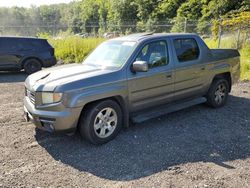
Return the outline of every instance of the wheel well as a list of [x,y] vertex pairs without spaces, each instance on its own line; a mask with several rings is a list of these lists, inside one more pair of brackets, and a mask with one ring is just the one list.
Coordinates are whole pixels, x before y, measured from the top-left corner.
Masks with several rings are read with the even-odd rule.
[[22,68],[24,68],[24,65],[27,60],[34,59],[38,61],[40,61],[38,62],[42,65],[40,66],[43,66],[43,64],[42,60],[36,57],[27,57],[29,58],[24,58],[26,59],[22,60],[21,66],[22,64]]
[[[102,101],[108,100],[112,100],[117,103],[120,107],[122,111],[123,117],[124,118],[123,121],[125,126],[126,126],[126,122],[124,114],[126,114],[127,110],[125,106],[125,102],[121,96],[112,96],[114,97],[110,97],[101,99],[94,101],[92,101],[86,104],[85,105],[82,110],[80,116],[89,108],[93,105]],[[77,127],[79,128],[79,121]]]
[[230,72],[227,72],[225,73],[218,74],[214,77],[213,81],[217,79],[223,78],[227,80],[229,84],[229,93],[231,91],[232,83],[231,76]]

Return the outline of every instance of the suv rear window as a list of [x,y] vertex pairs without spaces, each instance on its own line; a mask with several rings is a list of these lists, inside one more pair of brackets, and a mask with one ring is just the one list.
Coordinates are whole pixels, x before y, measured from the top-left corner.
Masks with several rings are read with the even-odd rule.
[[199,48],[195,39],[190,38],[186,39],[188,38],[183,39],[185,38],[181,39],[175,39],[174,41],[174,45],[177,57],[179,61],[180,62],[184,62],[193,60],[198,59],[200,53]]
[[21,49],[38,49],[43,48],[48,46],[48,44],[46,40],[38,39],[21,39],[20,44],[19,44]]

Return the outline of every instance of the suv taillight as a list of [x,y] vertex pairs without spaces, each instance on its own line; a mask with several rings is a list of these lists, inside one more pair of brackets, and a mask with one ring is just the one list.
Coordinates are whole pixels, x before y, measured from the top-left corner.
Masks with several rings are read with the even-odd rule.
[[51,48],[50,51],[51,56],[54,56],[54,52],[55,52],[54,48]]

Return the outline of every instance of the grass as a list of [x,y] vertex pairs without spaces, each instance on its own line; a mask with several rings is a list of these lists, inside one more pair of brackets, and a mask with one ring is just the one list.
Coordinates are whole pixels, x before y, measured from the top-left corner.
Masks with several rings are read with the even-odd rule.
[[250,44],[245,44],[240,51],[241,57],[241,80],[250,80]]
[[94,48],[102,42],[105,40],[101,38],[87,38],[85,39],[80,37],[72,36],[70,37],[56,39],[50,38],[48,40],[51,45],[55,48],[55,54],[58,60],[64,61],[62,62],[65,63],[74,63],[74,62],[78,63],[82,61]]

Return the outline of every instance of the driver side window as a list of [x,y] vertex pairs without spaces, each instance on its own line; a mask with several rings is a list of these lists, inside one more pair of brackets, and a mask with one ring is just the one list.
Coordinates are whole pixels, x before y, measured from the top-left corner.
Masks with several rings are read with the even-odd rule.
[[167,45],[165,41],[156,41],[158,42],[153,42],[146,45],[143,48],[139,54],[136,59],[136,61],[146,61],[148,64],[149,68],[153,68],[166,65],[167,63],[168,65],[168,54]]

